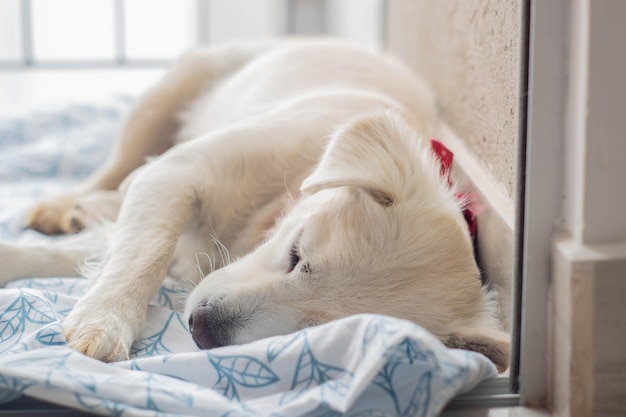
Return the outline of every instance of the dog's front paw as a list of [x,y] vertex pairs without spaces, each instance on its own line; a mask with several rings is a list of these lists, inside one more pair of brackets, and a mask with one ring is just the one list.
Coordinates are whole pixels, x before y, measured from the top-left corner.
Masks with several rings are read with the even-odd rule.
[[106,308],[90,308],[88,300],[82,299],[64,321],[62,325],[63,334],[71,348],[90,357],[107,362],[114,362],[128,359],[130,348],[135,338],[133,329],[124,319]]
[[33,229],[45,234],[69,234],[76,233],[84,229],[86,225],[85,215],[77,201],[76,197],[72,196],[61,196],[41,202],[31,209],[26,218],[25,226]]

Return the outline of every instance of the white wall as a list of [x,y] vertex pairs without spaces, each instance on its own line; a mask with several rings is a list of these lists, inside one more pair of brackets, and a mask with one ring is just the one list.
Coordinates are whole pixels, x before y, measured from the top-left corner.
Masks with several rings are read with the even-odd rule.
[[553,317],[554,327],[565,328],[562,337],[554,339],[553,381],[555,386],[553,402],[555,408],[573,415],[583,416],[626,413],[626,329],[624,322],[624,299],[626,295],[626,223],[623,216],[626,211],[626,165],[623,160],[626,155],[626,120],[623,102],[626,91],[626,50],[623,45],[626,38],[626,2],[619,0],[572,0],[569,5],[570,17],[567,41],[568,60],[566,70],[568,80],[564,116],[563,232],[555,242],[554,259],[559,259],[554,268]]
[[626,2],[619,0],[604,0],[600,1],[576,0],[570,2],[570,26],[567,100],[564,125],[567,141],[565,149],[564,194],[564,220],[567,230],[580,242],[588,243],[617,242],[626,239],[626,222],[620,220],[626,210],[626,194],[618,191],[626,188],[623,158],[626,154],[624,97],[626,97],[626,83],[622,77],[626,72],[626,56],[623,52],[626,38],[626,26],[622,23],[626,15]]

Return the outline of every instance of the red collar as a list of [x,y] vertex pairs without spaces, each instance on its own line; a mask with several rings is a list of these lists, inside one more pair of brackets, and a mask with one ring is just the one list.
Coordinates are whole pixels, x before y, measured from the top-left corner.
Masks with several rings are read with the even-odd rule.
[[[431,139],[431,150],[437,157],[440,164],[440,174],[442,177],[446,177],[448,185],[452,187],[451,173],[454,154],[439,141],[435,139]],[[463,205],[463,214],[467,223],[471,237],[475,244],[477,234],[477,221],[476,214],[474,209],[475,205],[474,196],[468,192],[457,192],[456,195],[457,199],[461,201]]]

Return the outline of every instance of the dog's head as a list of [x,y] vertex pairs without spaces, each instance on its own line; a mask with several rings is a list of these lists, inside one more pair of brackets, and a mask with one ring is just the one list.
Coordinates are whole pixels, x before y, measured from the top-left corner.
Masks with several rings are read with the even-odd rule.
[[302,183],[300,200],[278,223],[267,240],[251,253],[206,277],[190,295],[187,311],[194,340],[203,348],[242,343],[290,332],[358,313],[380,313],[410,320],[426,328],[450,346],[480,351],[485,354],[501,369],[506,368],[508,360],[508,340],[495,321],[494,302],[481,284],[469,234],[454,192],[440,175],[440,168],[434,156],[398,114],[382,113],[365,117],[336,132],[315,171]]

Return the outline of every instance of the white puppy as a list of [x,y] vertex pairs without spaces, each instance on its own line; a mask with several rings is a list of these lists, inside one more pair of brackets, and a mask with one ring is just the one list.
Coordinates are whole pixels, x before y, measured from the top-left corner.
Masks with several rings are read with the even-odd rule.
[[[484,352],[502,371],[508,364],[509,341],[495,319],[495,300],[481,284],[461,206],[440,171],[437,159],[418,135],[429,132],[437,120],[431,95],[418,79],[391,58],[327,40],[244,43],[197,50],[185,56],[155,88],[139,101],[126,123],[118,146],[105,166],[73,194],[43,202],[31,212],[27,225],[47,233],[86,231],[58,245],[19,246],[6,244],[0,245],[0,284],[20,277],[76,274],[76,266],[99,253],[99,262],[85,269],[93,284],[62,325],[70,347],[105,361],[124,360],[145,319],[148,304],[172,266],[199,261],[201,269],[213,271],[204,280],[188,274],[196,285],[185,306],[193,338],[201,348],[238,344],[289,332],[357,313],[380,313],[412,320],[438,336],[446,345]],[[88,227],[101,216],[116,222],[106,227],[106,239]]]

